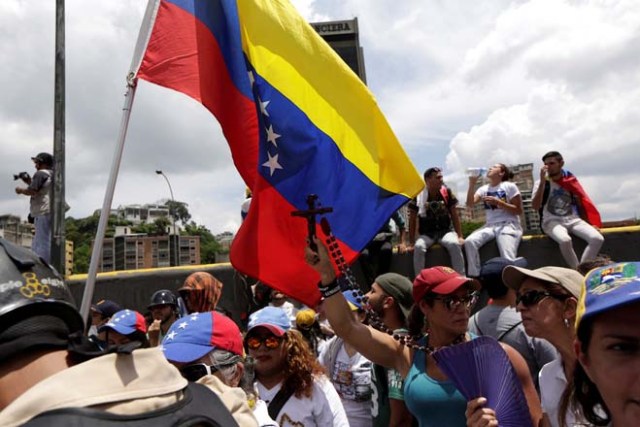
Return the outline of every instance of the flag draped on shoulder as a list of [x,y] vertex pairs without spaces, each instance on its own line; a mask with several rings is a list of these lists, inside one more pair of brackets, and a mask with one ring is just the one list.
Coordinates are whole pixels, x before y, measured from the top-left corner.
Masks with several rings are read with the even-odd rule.
[[557,182],[558,185],[578,198],[580,206],[584,213],[585,220],[592,225],[599,228],[603,227],[600,214],[595,205],[584,190],[578,180],[571,172],[562,169],[562,177]]
[[229,144],[235,166],[253,194],[250,210],[231,246],[231,262],[235,268],[309,305],[318,302],[317,273],[304,263],[303,250],[308,231],[305,219],[290,216],[292,211],[307,209],[307,195],[316,194],[322,206],[334,208],[326,216],[348,262],[352,260],[396,210],[422,189],[423,181],[396,138],[368,89],[337,55],[298,14],[288,0],[160,0],[151,14],[146,46],[136,77],[185,93],[200,102],[215,115]]

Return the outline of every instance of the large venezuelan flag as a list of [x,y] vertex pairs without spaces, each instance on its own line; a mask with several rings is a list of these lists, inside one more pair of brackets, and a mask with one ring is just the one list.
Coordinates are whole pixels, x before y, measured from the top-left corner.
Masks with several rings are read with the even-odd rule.
[[368,89],[350,69],[299,15],[287,0],[160,0],[152,13],[147,47],[136,77],[185,93],[199,101],[217,117],[230,146],[235,165],[253,194],[251,208],[232,245],[231,262],[235,268],[309,305],[318,303],[317,274],[303,262],[303,253],[307,231],[305,219],[290,216],[292,211],[305,209],[308,194],[317,194],[322,205],[334,209],[327,216],[347,260],[352,261],[394,211],[420,191],[423,181],[397,140]]

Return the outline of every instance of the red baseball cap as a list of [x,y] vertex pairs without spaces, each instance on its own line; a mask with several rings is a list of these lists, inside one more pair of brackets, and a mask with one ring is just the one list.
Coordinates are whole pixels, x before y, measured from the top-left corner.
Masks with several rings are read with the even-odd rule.
[[414,280],[413,285],[413,298],[416,303],[422,299],[429,292],[442,295],[449,294],[466,284],[469,284],[476,288],[480,287],[477,281],[461,275],[449,267],[441,266],[437,266],[431,268],[423,269]]

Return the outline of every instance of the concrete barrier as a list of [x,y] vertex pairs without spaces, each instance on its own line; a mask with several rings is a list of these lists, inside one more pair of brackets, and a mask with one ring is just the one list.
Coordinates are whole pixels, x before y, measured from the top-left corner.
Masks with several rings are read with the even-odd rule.
[[[217,264],[104,273],[98,274],[93,301],[108,299],[116,301],[125,307],[135,309],[144,313],[154,291],[161,289],[177,290],[188,275],[196,271],[207,271],[225,284],[219,306],[226,312],[240,325],[244,324],[252,303],[250,286],[254,281],[237,273],[229,263]],[[631,261],[640,260],[640,226],[602,230],[606,240],[600,252],[606,254],[616,261]],[[536,268],[548,265],[566,266],[555,242],[542,235],[524,237],[519,249],[519,255],[527,258],[530,268]],[[415,275],[413,271],[412,253],[394,254],[391,269],[412,279]],[[436,245],[427,252],[426,266],[450,265],[448,254],[442,247]],[[78,304],[82,299],[86,275],[73,275],[66,279]],[[480,252],[482,261],[499,255],[494,240],[483,247]],[[363,277],[356,262],[354,271],[363,289],[367,290],[370,284],[362,284]],[[574,242],[574,247],[579,255],[584,251],[584,242],[576,238]]]

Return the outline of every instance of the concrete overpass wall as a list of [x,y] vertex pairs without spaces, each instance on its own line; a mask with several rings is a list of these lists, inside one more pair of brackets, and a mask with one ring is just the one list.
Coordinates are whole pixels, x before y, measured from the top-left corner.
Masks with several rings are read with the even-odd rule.
[[[98,275],[93,301],[109,299],[119,302],[125,307],[144,312],[154,291],[161,289],[177,290],[189,274],[196,271],[207,271],[223,282],[224,286],[220,306],[228,312],[241,325],[250,309],[250,286],[243,277],[234,270],[229,263],[196,266],[104,273]],[[605,241],[601,252],[608,255],[615,261],[640,261],[640,227],[624,227],[604,230]],[[545,236],[526,236],[520,246],[519,255],[527,258],[531,269],[547,265],[566,266],[556,244]],[[394,255],[391,269],[410,278],[414,277],[412,261],[412,253]],[[436,245],[429,250],[426,260],[427,266],[442,265],[450,265],[448,254],[444,249]],[[75,275],[69,277],[67,281],[78,304],[82,299],[86,275]],[[481,259],[486,260],[499,255],[495,241],[484,246],[481,250]],[[585,245],[580,239],[574,239],[574,246],[578,254],[582,253]],[[362,276],[356,263],[354,270],[363,288],[367,289],[369,284],[362,284]]]

